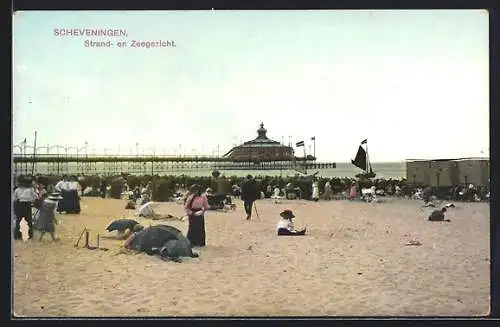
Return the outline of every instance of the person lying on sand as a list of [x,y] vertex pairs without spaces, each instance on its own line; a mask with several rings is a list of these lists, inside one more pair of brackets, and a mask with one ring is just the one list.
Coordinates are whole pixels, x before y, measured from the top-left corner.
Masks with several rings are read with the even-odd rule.
[[448,222],[451,220],[447,219],[443,219],[445,218],[444,213],[448,210],[444,206],[441,210],[437,210],[433,211],[431,215],[428,218],[429,221],[444,221]]
[[128,238],[132,233],[137,232],[143,229],[144,229],[144,227],[136,221],[132,219],[117,219],[110,223],[110,224],[106,229],[108,232],[117,231],[117,236],[116,236],[118,240],[123,240]]
[[278,222],[276,230],[277,230],[277,235],[280,236],[294,236],[305,235],[306,231],[306,228],[300,231],[296,231],[294,228],[294,220],[295,216],[291,210],[288,209],[281,212],[280,215],[282,217]]
[[140,207],[137,214],[140,217],[148,218],[154,220],[170,220],[174,219],[183,221],[183,217],[177,217],[170,214],[160,214],[155,212],[154,209],[155,208],[160,204],[158,203],[152,202],[150,201]]

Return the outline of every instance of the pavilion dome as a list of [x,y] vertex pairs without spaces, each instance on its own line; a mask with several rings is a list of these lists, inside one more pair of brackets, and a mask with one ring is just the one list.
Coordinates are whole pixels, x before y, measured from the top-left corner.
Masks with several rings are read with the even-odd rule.
[[256,162],[269,161],[288,161],[294,159],[294,152],[293,148],[282,144],[267,137],[267,129],[264,128],[264,123],[260,123],[260,127],[257,131],[257,137],[240,145],[233,148],[223,156],[233,159],[235,161],[252,161]]

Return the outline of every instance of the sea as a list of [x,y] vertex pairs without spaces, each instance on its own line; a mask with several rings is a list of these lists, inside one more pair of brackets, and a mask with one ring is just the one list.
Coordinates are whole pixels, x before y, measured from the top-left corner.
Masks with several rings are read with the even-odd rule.
[[[144,175],[153,173],[160,175],[176,175],[199,176],[210,176],[213,169],[206,167],[187,166],[183,167],[174,167],[160,164],[156,164],[152,171],[151,163],[144,165],[114,165],[98,163],[85,166],[73,164],[60,164],[58,168],[54,164],[50,165],[42,163],[37,163],[34,167],[30,164],[18,164],[14,166],[14,174],[31,174],[33,167],[35,174],[54,174],[59,175],[63,174],[88,175],[116,175],[122,173],[128,173],[134,175]],[[400,179],[406,177],[406,166],[405,162],[390,162],[386,163],[372,163],[372,169],[376,174],[376,178],[393,179]],[[354,178],[356,174],[363,172],[350,163],[337,163],[336,168],[314,169],[308,169],[306,174],[312,174],[318,171],[317,176],[324,177],[340,177]],[[218,169],[224,176],[236,176],[241,177],[250,174],[254,176],[280,176],[284,177],[297,175],[297,171],[285,169],[281,170],[230,170]]]

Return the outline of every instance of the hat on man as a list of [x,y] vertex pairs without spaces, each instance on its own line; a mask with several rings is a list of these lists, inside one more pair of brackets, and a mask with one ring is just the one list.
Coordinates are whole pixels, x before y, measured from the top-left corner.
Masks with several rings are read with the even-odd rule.
[[288,209],[285,210],[280,213],[280,216],[285,219],[290,219],[295,218],[295,217],[292,211]]

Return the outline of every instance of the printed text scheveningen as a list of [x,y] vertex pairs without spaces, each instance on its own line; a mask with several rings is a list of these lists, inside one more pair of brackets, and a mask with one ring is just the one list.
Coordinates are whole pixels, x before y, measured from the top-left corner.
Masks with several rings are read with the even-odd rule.
[[119,37],[128,37],[126,29],[85,29],[87,28],[79,29],[64,29],[53,29],[54,36],[96,36]]

